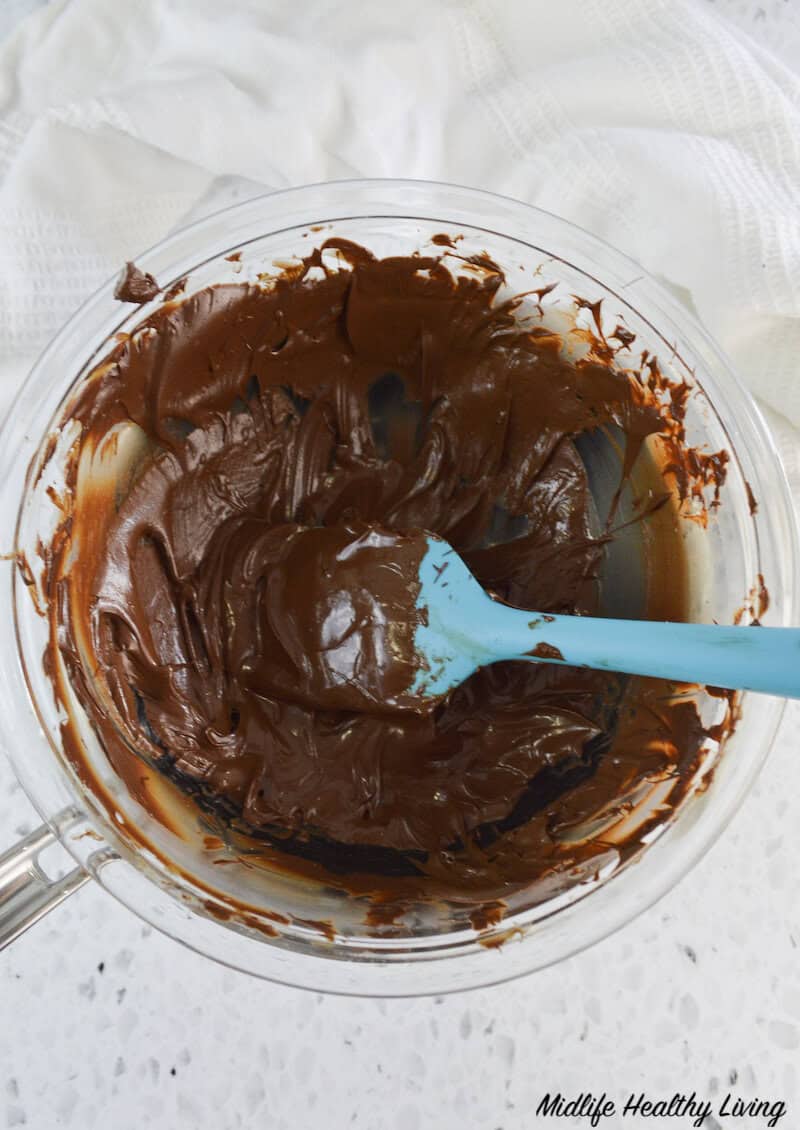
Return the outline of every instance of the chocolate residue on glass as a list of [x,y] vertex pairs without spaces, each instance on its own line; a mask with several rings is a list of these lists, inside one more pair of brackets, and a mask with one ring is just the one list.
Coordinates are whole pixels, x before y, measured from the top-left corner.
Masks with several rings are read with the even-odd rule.
[[[286,587],[325,604],[325,577],[308,573],[296,534],[304,526],[352,555],[354,592],[362,560],[383,547],[364,541],[364,528],[379,526],[396,548],[409,530],[427,530],[449,540],[487,591],[513,605],[549,613],[592,614],[599,612],[598,579],[620,496],[650,436],[659,436],[665,492],[642,503],[638,520],[652,525],[653,546],[670,545],[670,569],[659,572],[648,614],[670,620],[684,617],[684,569],[680,537],[664,518],[664,502],[687,507],[724,478],[726,453],[703,454],[686,447],[682,418],[689,386],[670,381],[647,353],[636,370],[621,368],[614,358],[634,340],[621,326],[605,340],[596,303],[585,356],[568,360],[559,333],[517,315],[521,297],[502,298],[503,272],[484,257],[470,259],[471,271],[451,273],[440,255],[379,259],[348,241],[329,239],[297,266],[262,284],[219,284],[162,307],[119,344],[73,395],[64,417],[80,427],[70,465],[72,506],[44,557],[53,644],[113,766],[144,805],[151,806],[144,765],[176,782],[228,840],[257,848],[268,865],[307,873],[390,906],[393,921],[405,899],[448,896],[490,903],[552,871],[569,869],[609,847],[581,830],[644,781],[675,780],[669,803],[677,804],[695,774],[707,735],[689,687],[543,663],[506,662],[478,671],[430,714],[383,713],[381,654],[356,632],[374,680],[374,709],[353,711],[326,684],[324,664],[304,649],[305,624],[287,614]],[[597,518],[578,445],[586,436],[611,429],[622,445],[620,487],[610,514]],[[64,739],[85,779],[90,777],[67,721]],[[354,623],[371,613],[355,607]]]
[[133,262],[128,261],[114,291],[114,297],[119,301],[137,304],[143,304],[153,299],[158,293],[160,288],[153,275],[142,271]]
[[169,302],[174,300],[180,296],[185,290],[188,280],[186,276],[182,276],[177,279],[169,288],[165,290],[163,297],[163,302]]

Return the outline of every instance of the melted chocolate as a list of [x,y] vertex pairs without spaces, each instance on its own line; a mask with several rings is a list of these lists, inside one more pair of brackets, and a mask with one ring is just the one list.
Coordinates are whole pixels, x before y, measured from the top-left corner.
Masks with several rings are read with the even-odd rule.
[[160,288],[153,275],[144,272],[132,262],[128,261],[114,291],[114,297],[119,301],[137,304],[143,304],[153,299],[158,293]]
[[538,658],[562,661],[564,660],[563,653],[556,647],[546,642],[541,642],[534,647],[530,653]]
[[[566,361],[561,338],[543,326],[518,323],[518,298],[500,301],[503,273],[483,259],[470,274],[452,275],[439,256],[379,259],[346,241],[332,240],[269,285],[221,284],[164,306],[138,327],[77,392],[66,413],[82,429],[73,461],[76,505],[48,556],[48,583],[56,640],[76,690],[116,768],[147,805],[147,791],[133,767],[144,761],[172,778],[222,824],[276,847],[285,867],[309,858],[329,873],[369,873],[379,907],[400,891],[467,890],[495,896],[605,848],[574,832],[646,777],[690,778],[706,736],[691,697],[668,684],[540,663],[508,662],[479,671],[430,714],[391,714],[397,667],[383,661],[387,626],[396,632],[394,661],[412,628],[395,614],[397,567],[415,529],[438,533],[454,546],[486,589],[515,606],[573,615],[598,612],[598,578],[613,520],[599,526],[576,440],[612,426],[623,439],[622,478],[629,477],[648,436],[662,435],[676,492],[686,498],[711,480],[708,460],[682,448],[683,386],[668,383],[651,357],[636,374],[619,368],[603,336],[582,360]],[[370,704],[355,711],[339,676],[350,638],[345,629],[322,655],[317,640],[332,596],[300,526],[347,564],[351,602],[342,614],[358,631]],[[122,488],[95,473],[124,432],[138,452]],[[660,614],[681,618],[679,582],[664,576],[658,594]],[[361,581],[376,568],[389,580],[377,606]],[[337,251],[348,269],[328,270],[321,251]],[[634,338],[619,326],[614,337],[628,349]]]

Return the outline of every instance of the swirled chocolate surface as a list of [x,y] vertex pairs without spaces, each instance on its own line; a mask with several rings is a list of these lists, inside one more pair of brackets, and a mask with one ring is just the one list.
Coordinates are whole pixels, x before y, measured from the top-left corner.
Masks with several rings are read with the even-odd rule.
[[[636,472],[647,437],[661,434],[671,469],[659,492],[639,502],[640,522],[657,525],[660,506],[712,475],[698,454],[682,459],[683,386],[669,384],[652,364],[633,373],[616,358],[633,340],[623,326],[613,341],[598,333],[582,359],[567,359],[561,338],[535,319],[519,320],[519,297],[507,297],[501,272],[485,260],[451,273],[440,254],[381,260],[345,241],[327,241],[341,268],[329,270],[321,250],[268,284],[222,284],[164,304],[113,351],[69,403],[66,417],[80,428],[74,458],[74,506],[47,560],[56,639],[76,692],[113,764],[135,791],[145,765],[169,776],[225,824],[278,847],[287,860],[307,858],[334,872],[372,875],[377,890],[412,876],[417,886],[497,894],[600,849],[577,830],[648,778],[690,776],[706,736],[692,699],[668,684],[540,663],[501,663],[478,672],[431,713],[392,712],[392,665],[384,662],[385,633],[374,633],[376,609],[357,607],[359,657],[374,690],[368,708],[353,709],[346,694],[333,693],[302,617],[325,607],[325,575],[306,560],[298,528],[311,528],[332,548],[349,545],[353,592],[360,592],[359,570],[386,566],[408,530],[430,530],[451,542],[486,589],[511,604],[554,613],[597,613],[600,575],[615,516],[596,512],[579,446],[583,438],[610,430],[621,439],[620,484]],[[657,585],[658,612],[664,619],[684,614],[680,536],[664,523],[650,543],[669,547],[671,565]],[[408,643],[390,608],[379,610],[398,657]],[[115,458],[127,471],[109,473]]]

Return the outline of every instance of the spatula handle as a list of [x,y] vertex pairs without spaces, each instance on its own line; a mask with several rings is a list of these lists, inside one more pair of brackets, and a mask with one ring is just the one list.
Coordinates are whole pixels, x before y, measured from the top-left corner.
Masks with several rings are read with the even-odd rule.
[[[737,689],[751,690],[785,697],[800,698],[800,629],[788,628],[741,627],[619,620],[564,616],[544,617],[511,609],[516,635],[514,648],[506,635],[507,655],[537,659],[560,660],[568,664]],[[497,628],[502,636],[512,627],[509,619],[506,626]]]

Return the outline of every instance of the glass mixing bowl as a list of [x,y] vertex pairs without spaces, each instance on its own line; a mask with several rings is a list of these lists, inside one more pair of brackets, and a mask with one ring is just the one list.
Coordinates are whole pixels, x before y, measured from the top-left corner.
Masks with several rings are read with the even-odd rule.
[[[782,713],[783,701],[751,694],[741,696],[739,722],[720,750],[712,742],[693,791],[631,858],[623,859],[613,844],[625,821],[644,819],[663,796],[665,787],[637,797],[634,813],[603,830],[609,849],[587,869],[511,897],[505,920],[478,933],[455,905],[386,925],[367,926],[358,908],[325,886],[285,874],[215,866],[198,819],[172,831],[139,807],[117,780],[89,728],[83,737],[99,790],[84,789],[63,749],[60,714],[42,664],[48,625],[36,610],[29,577],[6,558],[0,583],[1,738],[20,781],[45,825],[0,859],[0,940],[9,939],[90,877],[147,922],[198,951],[254,975],[319,990],[384,995],[439,993],[503,980],[556,962],[610,933],[663,895],[707,849],[740,804],[769,748]],[[779,457],[757,408],[714,343],[682,306],[638,265],[572,224],[521,203],[467,188],[411,181],[349,181],[278,192],[218,213],[163,241],[137,260],[165,288],[186,276],[186,294],[214,282],[253,280],[333,234],[360,242],[378,254],[406,254],[428,247],[433,234],[459,235],[458,253],[488,252],[505,269],[516,291],[559,284],[543,301],[544,317],[557,325],[589,315],[576,307],[573,296],[603,301],[603,313],[636,333],[636,348],[657,354],[664,372],[693,386],[685,424],[690,444],[731,453],[727,479],[706,525],[687,517],[678,519],[689,565],[686,619],[730,622],[764,579],[772,599],[764,621],[777,626],[797,623],[797,549],[791,500]],[[55,525],[52,487],[69,440],[65,434],[38,480],[45,442],[71,389],[101,361],[115,334],[128,332],[161,301],[136,309],[113,301],[111,282],[82,307],[39,359],[10,412],[0,435],[0,503],[7,548],[34,561],[38,539],[46,540]],[[658,605],[658,563],[647,570],[638,532],[613,551],[605,568],[604,611],[646,614]],[[596,499],[612,489],[607,450],[591,442],[582,450]],[[48,880],[37,861],[44,846],[58,838],[76,863],[60,880]],[[723,707],[709,695],[702,705],[707,718]]]

